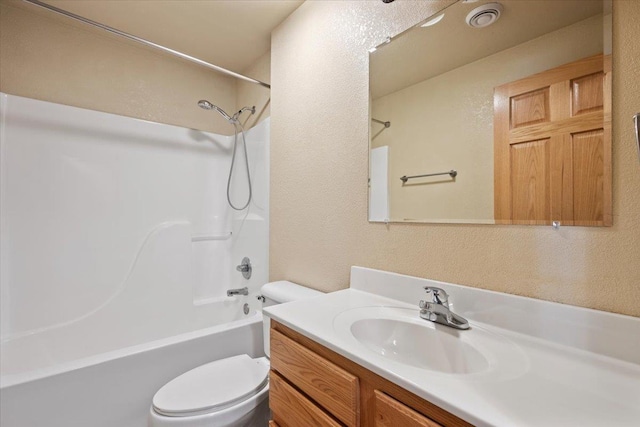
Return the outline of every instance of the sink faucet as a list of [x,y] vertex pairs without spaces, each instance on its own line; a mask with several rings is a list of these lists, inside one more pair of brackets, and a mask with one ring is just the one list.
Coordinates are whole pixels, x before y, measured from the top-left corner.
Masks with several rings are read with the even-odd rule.
[[450,311],[450,308],[448,300],[448,295],[442,288],[428,286],[423,289],[432,295],[432,301],[427,301],[421,300],[419,304],[420,309],[420,317],[426,320],[452,327],[458,329],[468,329],[469,325],[468,321],[462,317]]
[[227,290],[227,295],[228,297],[236,295],[248,295],[248,287],[242,287],[244,288],[231,289]]

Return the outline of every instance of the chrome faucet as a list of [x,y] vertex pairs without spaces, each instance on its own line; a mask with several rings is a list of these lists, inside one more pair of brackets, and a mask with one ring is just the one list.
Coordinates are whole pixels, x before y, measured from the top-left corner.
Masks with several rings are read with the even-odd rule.
[[249,291],[248,292],[248,287],[245,287],[241,288],[231,289],[227,290],[227,295],[228,297],[238,295],[248,295]]
[[461,316],[451,312],[448,300],[448,294],[441,288],[428,286],[423,289],[432,295],[432,302],[421,300],[419,304],[420,309],[420,317],[426,320],[452,327],[458,329],[469,329],[469,322]]

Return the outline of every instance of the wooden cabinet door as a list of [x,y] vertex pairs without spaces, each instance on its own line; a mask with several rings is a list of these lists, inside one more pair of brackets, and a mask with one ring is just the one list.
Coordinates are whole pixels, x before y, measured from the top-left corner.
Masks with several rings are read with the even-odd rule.
[[375,427],[442,427],[441,425],[378,390],[375,390]]
[[343,427],[343,425],[336,421],[322,409],[311,401],[304,395],[292,386],[276,372],[270,371],[270,388],[269,392],[270,406],[273,414],[273,418],[272,422],[278,426],[287,427]]
[[314,352],[284,335],[276,330],[272,329],[270,337],[271,347],[271,369],[278,372],[297,388],[307,395],[348,427],[359,427],[359,381],[357,377]]
[[611,225],[611,56],[596,55],[497,87],[494,94],[494,209],[496,223],[509,224],[549,224],[555,220],[567,225]]

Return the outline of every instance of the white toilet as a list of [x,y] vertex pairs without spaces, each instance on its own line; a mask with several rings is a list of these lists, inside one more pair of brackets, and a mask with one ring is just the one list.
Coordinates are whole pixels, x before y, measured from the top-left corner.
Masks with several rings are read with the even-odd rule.
[[[270,415],[268,403],[269,343],[269,334],[270,326],[268,317],[263,319],[265,353],[268,356],[254,359],[245,354],[215,361],[198,367],[183,374],[164,385],[154,396],[149,418],[149,427],[258,427],[267,426]],[[264,307],[296,300],[314,297],[323,293],[286,281],[265,284],[261,289]]]

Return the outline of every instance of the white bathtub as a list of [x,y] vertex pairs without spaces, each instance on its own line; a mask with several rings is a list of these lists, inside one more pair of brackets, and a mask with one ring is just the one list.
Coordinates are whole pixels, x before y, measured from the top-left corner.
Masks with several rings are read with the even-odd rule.
[[[263,121],[246,134],[254,196],[248,210],[237,213],[227,206],[226,189],[233,136],[224,136],[14,96],[0,93],[0,328],[0,426],[5,427],[123,427],[144,426],[153,394],[165,383],[181,373],[209,361],[244,353],[254,357],[263,355],[261,316],[256,295],[268,278],[268,184],[269,120]],[[251,259],[254,274],[246,280],[234,268],[246,256]],[[246,189],[241,172],[232,184],[232,197],[241,200]],[[248,287],[250,295],[228,298],[227,289]],[[249,315],[244,315],[244,304],[250,304]]]
[[0,426],[5,427],[144,427],[153,395],[164,384],[181,373],[208,362],[238,354],[248,354],[252,357],[263,356],[262,329],[262,314],[255,312],[244,319],[144,344],[92,356],[34,371],[17,374],[3,375],[3,384],[0,390]]

